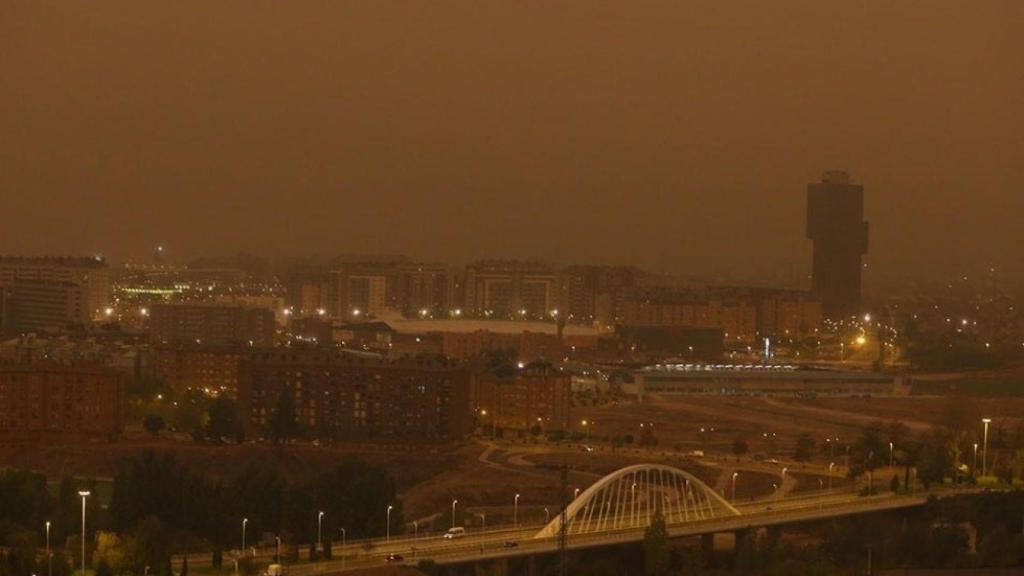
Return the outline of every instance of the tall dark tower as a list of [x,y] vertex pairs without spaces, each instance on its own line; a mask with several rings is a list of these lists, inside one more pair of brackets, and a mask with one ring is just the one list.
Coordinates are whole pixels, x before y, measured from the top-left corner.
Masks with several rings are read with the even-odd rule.
[[868,224],[863,218],[863,187],[852,182],[847,173],[839,171],[828,171],[823,175],[822,182],[808,184],[807,209],[807,237],[813,241],[813,265],[812,292],[821,299],[824,316],[834,320],[848,319],[859,314],[861,301],[861,257],[867,253],[868,233]]

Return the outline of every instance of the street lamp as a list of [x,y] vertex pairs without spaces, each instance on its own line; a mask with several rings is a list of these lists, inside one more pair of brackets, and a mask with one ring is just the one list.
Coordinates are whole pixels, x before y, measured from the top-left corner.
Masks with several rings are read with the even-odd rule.
[[81,568],[82,576],[85,576],[86,564],[85,548],[86,534],[86,500],[89,495],[90,497],[90,491],[86,490],[77,492],[82,499],[81,532]]
[[51,576],[52,572],[52,558],[50,550],[50,534],[51,524],[50,520],[45,522],[46,534],[46,545],[47,567],[47,572],[48,576]]
[[550,513],[549,509],[546,505],[544,508],[545,516],[545,524],[549,523],[550,521]]
[[281,540],[280,536],[275,536],[276,544],[276,553],[275,562],[279,564],[281,563]]
[[973,445],[973,459],[972,474],[976,475],[977,471],[977,465],[978,449],[979,445],[975,442]]
[[322,550],[322,521],[325,514],[322,510],[318,514],[318,535],[317,544],[318,548]]
[[828,469],[829,472],[828,477],[828,487],[830,491],[832,487],[833,470],[835,466],[835,462],[830,462]]
[[575,499],[578,497],[580,490],[578,487],[574,489],[574,494],[573,498]]
[[987,476],[987,447],[988,429],[991,422],[991,418],[983,418],[982,421],[984,425],[984,434],[982,460],[982,476]]
[[894,468],[894,444],[891,440],[889,443],[890,459],[890,468]]
[[732,500],[735,504],[736,498],[736,489],[737,479],[739,475],[739,471],[735,471],[732,475]]
[[456,524],[456,507],[458,502],[457,498],[452,501],[452,528],[455,528]]
[[514,499],[514,526],[517,527],[518,525],[518,503],[520,498],[520,494],[516,493]]
[[341,551],[342,559],[341,557],[342,563],[342,569],[346,568],[345,567],[346,557],[345,552],[346,554],[346,540],[347,534],[345,528],[340,528],[342,536],[342,547]]
[[246,547],[246,527],[248,519],[243,517],[241,527],[241,555],[245,556],[244,555]]
[[393,505],[388,505],[386,511],[386,542],[390,543],[390,521],[391,513],[393,509]]

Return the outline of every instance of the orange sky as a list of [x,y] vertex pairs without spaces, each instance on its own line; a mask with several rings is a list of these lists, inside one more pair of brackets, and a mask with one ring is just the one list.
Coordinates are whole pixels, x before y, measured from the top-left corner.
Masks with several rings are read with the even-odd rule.
[[866,187],[872,274],[936,275],[991,266],[1024,278],[1024,33],[1024,1],[881,1],[491,2],[23,1],[0,4],[0,253],[105,253],[118,260],[144,255],[159,241],[181,256],[247,250],[275,254],[395,253],[458,262],[485,256],[540,257],[558,261],[633,263],[664,272],[799,279],[810,267],[803,225],[804,187],[828,168],[846,169]]

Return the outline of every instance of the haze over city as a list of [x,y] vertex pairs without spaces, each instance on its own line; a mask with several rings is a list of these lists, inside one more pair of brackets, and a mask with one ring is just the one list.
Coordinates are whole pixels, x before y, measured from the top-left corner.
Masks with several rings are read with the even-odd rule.
[[[802,187],[828,169],[845,169],[871,192],[865,208],[873,232],[869,269],[885,276],[937,277],[996,266],[1010,279],[1022,277],[1021,259],[1009,248],[1022,242],[1018,215],[1024,208],[1024,150],[1021,3],[874,3],[854,8],[810,2],[569,3],[298,3],[285,8],[269,3],[174,4],[101,1],[72,6],[59,2],[15,2],[0,8],[0,60],[8,87],[0,93],[1,237],[10,253],[103,253],[116,261],[139,260],[161,242],[181,258],[242,251],[267,254],[399,254],[454,263],[492,256],[639,265],[659,272],[804,279],[809,246],[802,233]],[[60,222],[39,235],[42,220]]]
[[996,576],[1024,574],[1024,229],[1024,3],[1019,0],[861,2],[717,0],[541,2],[15,0],[0,8],[0,576]]

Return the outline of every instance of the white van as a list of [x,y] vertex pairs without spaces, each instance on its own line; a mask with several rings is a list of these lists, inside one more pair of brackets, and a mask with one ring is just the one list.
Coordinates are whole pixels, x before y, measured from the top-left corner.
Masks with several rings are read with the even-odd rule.
[[284,576],[284,571],[283,566],[280,564],[270,564],[265,573],[266,576]]
[[464,527],[453,527],[446,532],[442,537],[447,540],[451,540],[464,537],[466,532]]

